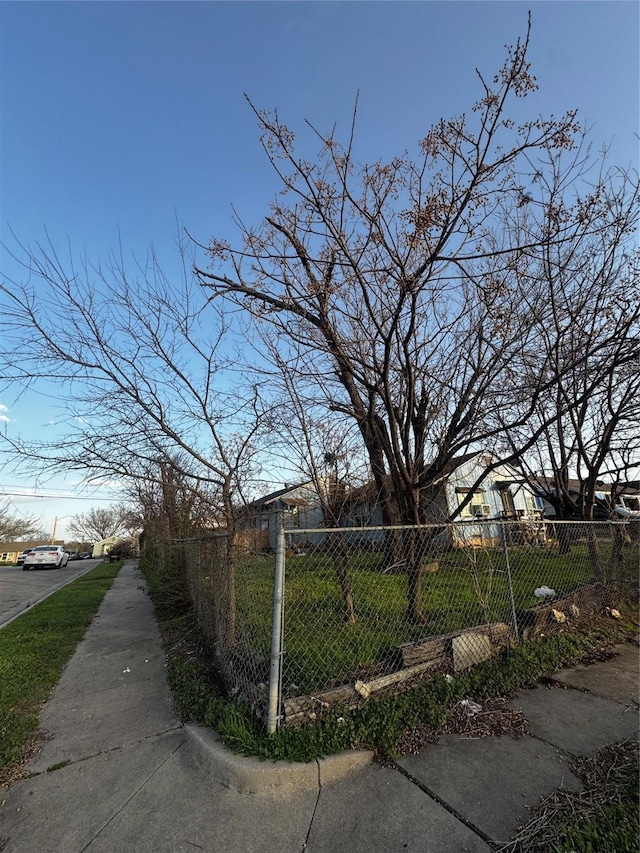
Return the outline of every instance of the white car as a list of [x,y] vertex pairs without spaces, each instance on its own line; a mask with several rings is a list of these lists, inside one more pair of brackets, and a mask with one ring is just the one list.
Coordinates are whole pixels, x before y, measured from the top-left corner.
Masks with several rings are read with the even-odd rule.
[[39,546],[29,551],[25,556],[23,566],[24,571],[35,568],[54,568],[58,569],[66,566],[69,559],[69,554],[61,545],[46,545],[44,546]]
[[618,517],[624,520],[631,520],[640,519],[640,511],[632,509],[630,509],[626,506],[620,505],[615,506],[615,512]]

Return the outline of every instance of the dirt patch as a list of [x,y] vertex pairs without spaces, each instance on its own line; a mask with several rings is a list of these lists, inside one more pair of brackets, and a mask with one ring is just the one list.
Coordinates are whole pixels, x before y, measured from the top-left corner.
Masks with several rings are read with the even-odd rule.
[[28,776],[27,770],[27,766],[30,761],[40,750],[41,744],[51,739],[49,735],[40,729],[34,733],[24,745],[22,749],[17,763],[3,771],[0,771],[0,789],[7,789],[16,782]]
[[[637,793],[640,744],[634,740],[629,740],[603,748],[591,755],[576,760],[571,769],[583,782],[583,789],[578,792],[560,789],[541,801],[529,821],[509,844],[500,849],[499,853],[538,853],[544,851],[560,849],[556,844],[564,826],[582,824],[590,820],[596,820],[601,810],[627,796],[629,791],[635,791],[636,803],[631,810],[637,814]],[[621,848],[602,844],[597,848],[591,846],[587,849],[615,850],[622,853]]]
[[528,730],[528,723],[521,710],[507,707],[508,698],[501,697],[472,703],[463,701],[456,704],[449,714],[443,727],[416,726],[406,730],[396,749],[396,754],[416,754],[424,747],[436,743],[442,734],[453,734],[468,738],[480,738],[505,735],[516,737],[526,734]]
[[577,661],[575,665],[584,665],[586,666],[597,663],[607,661],[619,656],[619,653],[614,651],[609,647],[601,646],[590,650]]

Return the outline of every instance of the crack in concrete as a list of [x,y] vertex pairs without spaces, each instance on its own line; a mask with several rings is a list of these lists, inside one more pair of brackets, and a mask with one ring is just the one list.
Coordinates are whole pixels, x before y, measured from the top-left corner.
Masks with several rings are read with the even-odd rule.
[[[53,772],[58,769],[63,769],[67,767],[76,765],[96,758],[100,756],[115,753],[121,750],[132,747],[149,740],[183,729],[182,723],[175,726],[150,734],[136,740],[129,741],[92,754],[83,756],[73,760],[69,759],[63,759],[45,770],[30,773],[24,778],[35,778]],[[179,746],[183,746],[182,742]],[[58,765],[64,765],[59,767]]]
[[441,806],[461,823],[469,829],[480,838],[494,851],[498,851],[502,845],[495,841],[476,825],[465,817],[433,791],[394,761],[390,760],[390,765],[399,772],[410,782],[415,785],[426,795]]
[[322,792],[321,773],[319,760],[316,758],[316,764],[318,776],[318,789],[312,814],[309,823],[308,831],[307,831],[305,839],[302,846],[302,853],[306,850],[309,840],[315,817],[319,804],[320,797]]
[[159,771],[163,767],[165,763],[171,759],[176,752],[184,746],[185,740],[167,755],[161,762],[128,798],[114,813],[94,835],[91,839],[78,853],[84,853],[102,833],[131,802]]

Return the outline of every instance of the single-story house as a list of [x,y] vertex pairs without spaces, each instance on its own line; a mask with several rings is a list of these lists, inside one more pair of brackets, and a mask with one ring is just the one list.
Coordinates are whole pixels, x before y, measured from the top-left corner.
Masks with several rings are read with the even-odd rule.
[[[453,458],[441,476],[439,492],[427,510],[428,518],[435,523],[442,523],[453,517],[459,523],[454,527],[453,544],[486,544],[499,541],[502,535],[502,521],[518,521],[525,525],[516,535],[531,541],[545,536],[541,521],[545,503],[512,467],[500,465],[488,471],[495,458],[485,452],[474,452]],[[275,547],[277,509],[283,512],[285,529],[317,529],[323,527],[323,515],[320,500],[312,482],[288,486],[247,504],[239,513],[239,522],[250,528],[268,531],[270,547]],[[344,505],[340,526],[355,529],[350,539],[359,541],[362,537],[362,528],[382,528],[382,513],[375,484],[371,482],[350,491]],[[315,544],[323,539],[322,533],[303,537],[287,537],[287,545]],[[383,538],[380,530],[364,533],[369,543]]]
[[[489,453],[475,453],[453,461],[452,469],[443,482],[443,493],[449,518],[462,506],[454,520],[461,522],[455,529],[454,539],[459,543],[481,544],[494,543],[502,539],[503,531],[511,539],[514,534],[517,539],[530,541],[544,538],[544,527],[540,523],[545,505],[542,500],[511,466],[504,464],[487,471],[488,467],[493,464],[494,458]],[[515,532],[511,526],[491,523],[497,521],[518,521],[522,523]],[[474,484],[486,473],[478,486]]]
[[[544,503],[535,493],[509,465],[500,465],[486,473],[479,486],[475,487],[470,499],[462,509],[457,517],[460,521],[475,519],[540,519]],[[494,461],[493,457],[487,453],[475,453],[452,461],[451,471],[444,480],[444,493],[449,517],[463,504],[477,481]]]
[[[489,453],[473,452],[453,459],[441,476],[439,492],[427,509],[428,518],[435,523],[444,522],[453,517],[461,523],[455,527],[454,544],[496,541],[501,538],[501,526],[490,521],[518,520],[535,525],[542,518],[544,502],[509,465],[501,465],[487,472],[494,459]],[[343,517],[343,525],[350,527],[376,527],[382,525],[382,512],[378,502],[376,485],[371,483],[352,492]],[[474,485],[482,477],[480,484]]]
[[[277,520],[278,512],[282,511],[285,530],[300,529],[315,529],[323,527],[323,514],[319,496],[312,483],[307,482],[296,485],[288,484],[283,488],[268,494],[245,505],[238,513],[238,520],[240,525],[268,532],[270,548],[275,548]],[[288,537],[287,545],[298,543],[302,546],[306,542],[300,537]]]
[[115,545],[123,541],[122,536],[111,536],[95,543],[92,550],[92,558],[101,558],[107,555]]

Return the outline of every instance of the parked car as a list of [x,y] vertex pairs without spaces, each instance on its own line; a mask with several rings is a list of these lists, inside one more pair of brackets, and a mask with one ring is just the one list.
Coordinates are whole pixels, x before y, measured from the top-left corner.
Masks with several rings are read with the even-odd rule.
[[616,515],[620,518],[624,520],[631,520],[640,519],[640,510],[631,509],[624,505],[617,505],[615,508]]
[[69,555],[61,545],[46,545],[44,546],[39,546],[27,552],[24,559],[23,566],[24,571],[38,567],[47,568],[61,568],[67,566],[69,559]]
[[70,551],[69,553],[68,551],[69,557],[69,561],[75,560],[79,560],[81,558],[80,557],[77,551]]
[[25,550],[24,550],[18,555],[16,563],[18,565],[23,565],[25,558],[26,554],[32,549],[27,549]]
[[88,552],[83,552],[79,554],[79,559],[85,560],[86,559],[90,559],[92,558],[92,554]]

